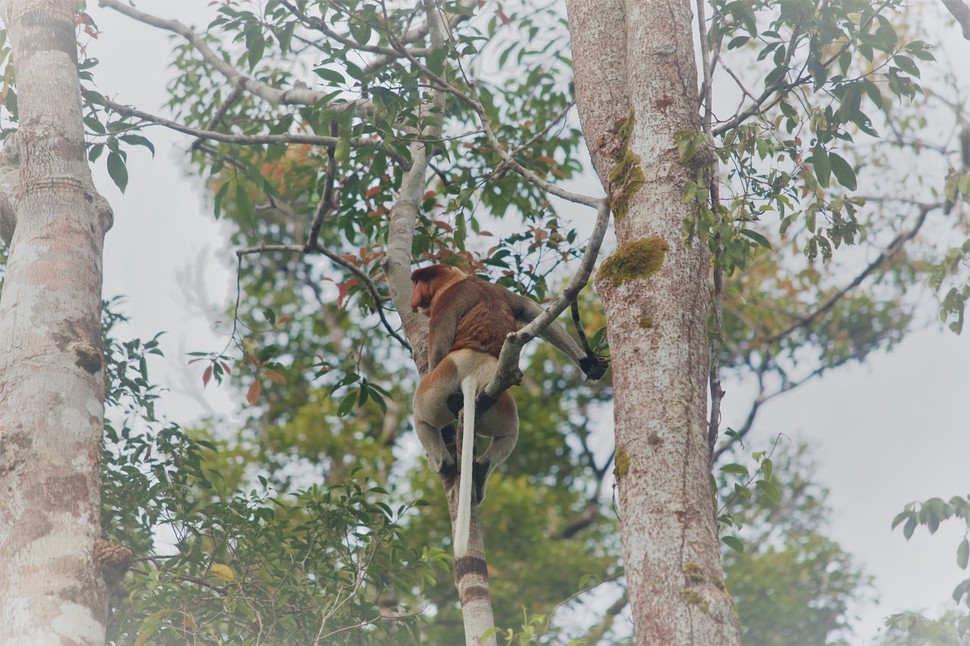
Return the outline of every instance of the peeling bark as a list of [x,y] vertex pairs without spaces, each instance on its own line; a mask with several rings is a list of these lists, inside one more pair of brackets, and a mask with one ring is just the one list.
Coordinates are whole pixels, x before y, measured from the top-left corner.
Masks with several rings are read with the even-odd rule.
[[45,644],[101,644],[104,640],[108,596],[93,546],[100,537],[100,456],[103,425],[104,374],[100,319],[103,237],[111,222],[110,208],[94,188],[84,150],[80,89],[78,80],[74,0],[2,0],[0,9],[12,48],[19,101],[19,179],[15,191],[4,196],[17,222],[12,236],[0,309],[0,519],[0,634],[4,643]]

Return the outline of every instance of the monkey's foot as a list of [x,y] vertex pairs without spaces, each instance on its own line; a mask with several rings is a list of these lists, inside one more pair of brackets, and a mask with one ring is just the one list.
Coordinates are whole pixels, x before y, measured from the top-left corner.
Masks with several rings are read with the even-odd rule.
[[444,482],[446,488],[450,489],[456,485],[458,474],[458,466],[455,461],[443,463],[437,471]]
[[451,423],[440,430],[441,436],[447,450],[454,460],[457,460],[457,432],[455,424]]
[[473,466],[473,482],[475,486],[475,498],[479,506],[484,500],[488,477],[490,472],[490,463],[486,461],[484,462],[475,462]]

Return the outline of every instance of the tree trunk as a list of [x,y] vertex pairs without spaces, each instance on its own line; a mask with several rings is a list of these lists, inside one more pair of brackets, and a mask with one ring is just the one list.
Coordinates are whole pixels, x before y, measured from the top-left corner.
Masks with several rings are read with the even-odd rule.
[[104,369],[100,324],[103,237],[112,220],[109,207],[94,189],[85,154],[77,63],[74,0],[2,0],[0,8],[12,49],[18,93],[20,170],[16,191],[7,195],[16,219],[0,306],[0,604],[0,642],[15,644],[103,644],[108,596],[93,550],[100,536],[100,456],[103,425]]
[[731,601],[724,588],[710,477],[706,415],[706,384],[708,355],[709,261],[707,246],[696,238],[684,245],[681,235],[692,208],[683,202],[685,184],[697,172],[681,160],[673,136],[679,131],[699,131],[698,98],[689,3],[685,0],[569,0],[568,5],[578,107],[593,163],[611,201],[618,249],[602,263],[595,284],[605,304],[615,391],[616,472],[626,577],[638,644],[738,644],[740,631]]

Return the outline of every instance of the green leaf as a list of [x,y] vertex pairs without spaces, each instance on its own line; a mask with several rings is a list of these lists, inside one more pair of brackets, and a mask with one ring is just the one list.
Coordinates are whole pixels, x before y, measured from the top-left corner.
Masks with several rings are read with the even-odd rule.
[[744,465],[736,463],[731,463],[720,467],[719,471],[723,473],[728,473],[740,475],[745,477],[749,475],[749,471]]
[[968,605],[970,602],[970,579],[966,579],[956,586],[953,592],[952,597],[955,602],[958,604],[963,596],[967,596]]
[[265,49],[265,40],[259,27],[258,26],[246,31],[247,60],[250,70],[253,70],[261,60]]
[[345,85],[345,77],[338,71],[322,67],[318,67],[313,70],[314,73],[323,80],[336,85]]
[[721,536],[721,542],[737,552],[742,553],[744,552],[744,545],[742,541],[735,536]]
[[962,569],[966,569],[970,563],[970,539],[965,537],[960,544],[957,551],[957,564]]
[[818,142],[814,147],[810,160],[814,168],[819,184],[823,187],[828,187],[830,179],[831,167],[829,155],[825,148]]
[[920,76],[920,70],[913,60],[905,56],[899,55],[893,58],[893,63],[897,65],[901,70],[914,77],[919,78]]
[[901,512],[894,518],[892,522],[891,529],[895,529],[900,523],[909,518],[913,514],[907,510],[902,512]]
[[113,151],[108,153],[107,162],[107,170],[112,180],[123,194],[125,190],[128,182],[128,174],[124,158],[120,153]]
[[336,144],[334,151],[334,160],[339,163],[345,162],[349,159],[350,151],[350,143],[348,137],[341,137]]
[[917,526],[917,520],[914,516],[910,516],[905,524],[903,530],[903,534],[908,541],[912,536]]
[[844,158],[833,152],[828,155],[831,170],[840,184],[850,190],[855,190],[857,187],[857,181],[855,173],[852,167]]
[[742,229],[739,233],[752,240],[757,244],[762,247],[769,250],[771,249],[770,241],[763,235],[755,231],[748,229]]
[[155,148],[151,141],[145,137],[137,134],[126,134],[119,137],[120,140],[131,145],[141,146],[147,148],[154,157],[155,154]]

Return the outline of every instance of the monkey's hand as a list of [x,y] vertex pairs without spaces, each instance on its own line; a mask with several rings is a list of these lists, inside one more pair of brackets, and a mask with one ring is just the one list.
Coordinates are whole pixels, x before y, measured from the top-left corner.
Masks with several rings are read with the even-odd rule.
[[590,355],[580,360],[580,366],[588,380],[596,381],[601,379],[605,374],[609,366],[608,360],[594,355]]

